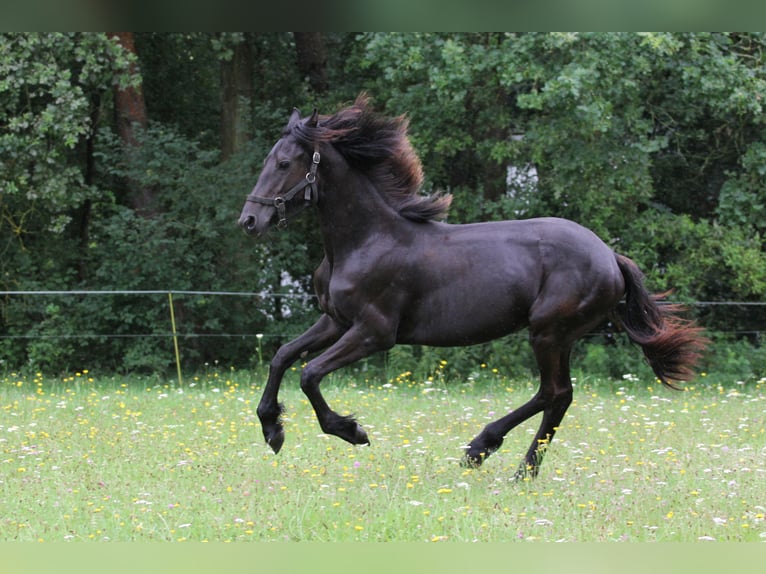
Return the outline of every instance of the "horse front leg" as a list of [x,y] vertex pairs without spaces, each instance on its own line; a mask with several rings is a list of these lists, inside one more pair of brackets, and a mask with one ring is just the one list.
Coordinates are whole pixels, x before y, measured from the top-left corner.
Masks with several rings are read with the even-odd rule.
[[345,329],[330,317],[323,314],[316,323],[300,336],[280,347],[275,354],[270,364],[268,379],[257,409],[257,414],[261,422],[263,434],[266,442],[277,454],[284,443],[284,430],[280,417],[283,411],[283,407],[278,401],[278,395],[282,379],[288,368],[304,354],[318,351],[327,347],[337,341],[342,335]]
[[350,329],[334,344],[323,353],[308,363],[302,371],[301,380],[301,388],[309,400],[315,412],[321,428],[324,433],[336,436],[352,444],[369,444],[368,435],[352,416],[342,416],[331,409],[321,393],[319,386],[322,379],[329,373],[377,352],[390,348],[394,343],[393,339],[389,342],[373,336],[365,329],[355,326]]

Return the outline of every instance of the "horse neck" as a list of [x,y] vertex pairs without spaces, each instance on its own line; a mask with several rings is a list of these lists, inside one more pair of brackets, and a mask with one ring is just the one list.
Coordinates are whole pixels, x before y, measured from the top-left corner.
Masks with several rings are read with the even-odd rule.
[[325,252],[330,262],[354,250],[368,241],[384,233],[395,234],[397,226],[401,225],[404,220],[384,199],[366,176],[349,170],[348,176],[339,181],[328,182],[320,192],[318,207]]

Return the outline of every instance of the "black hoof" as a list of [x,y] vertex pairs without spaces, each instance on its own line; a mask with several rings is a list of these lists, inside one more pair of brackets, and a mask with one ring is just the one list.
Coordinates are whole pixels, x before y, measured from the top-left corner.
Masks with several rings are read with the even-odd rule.
[[482,460],[471,457],[465,455],[460,462],[460,467],[468,469],[478,469],[482,464]]
[[490,444],[487,444],[487,441],[481,440],[477,437],[474,441],[465,448],[465,452],[462,464],[465,467],[478,468],[483,464],[484,460],[501,447],[503,441],[494,441]]
[[353,440],[348,442],[357,445],[371,445],[367,434],[361,426],[357,422],[356,426],[355,433]]
[[365,431],[352,416],[335,416],[327,424],[320,425],[325,433],[335,436],[353,445],[369,445],[370,441]]
[[461,466],[465,468],[479,468],[485,460],[491,453],[483,449],[478,448],[471,444],[469,444],[465,449],[465,454],[463,455],[463,459],[460,463]]
[[524,461],[519,466],[517,470],[513,476],[513,481],[521,481],[530,479],[534,479],[537,475],[538,471],[538,467],[530,465],[528,462]]
[[265,438],[266,442],[271,448],[276,455],[280,450],[284,442],[285,437],[284,430],[281,428],[278,429],[265,434]]

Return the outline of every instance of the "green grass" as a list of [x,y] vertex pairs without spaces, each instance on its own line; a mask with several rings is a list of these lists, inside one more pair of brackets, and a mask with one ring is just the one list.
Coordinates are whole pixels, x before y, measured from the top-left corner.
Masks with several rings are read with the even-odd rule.
[[417,382],[406,372],[387,381],[356,381],[342,374],[329,378],[322,387],[332,406],[342,414],[355,413],[370,435],[371,447],[354,447],[322,433],[292,371],[279,396],[286,406],[286,442],[279,456],[264,446],[255,410],[261,391],[261,376],[218,369],[186,382],[183,388],[154,379],[100,378],[85,372],[59,379],[9,373],[0,382],[0,541],[560,541],[766,541],[766,430],[766,380],[723,385],[700,378],[681,394],[644,381],[577,381],[574,401],[536,479],[514,482],[510,480],[531,440],[539,418],[510,432],[502,448],[477,470],[460,467],[461,449],[485,424],[526,401],[536,389],[536,381],[512,381],[483,368],[467,381],[445,381],[438,373],[428,382]]

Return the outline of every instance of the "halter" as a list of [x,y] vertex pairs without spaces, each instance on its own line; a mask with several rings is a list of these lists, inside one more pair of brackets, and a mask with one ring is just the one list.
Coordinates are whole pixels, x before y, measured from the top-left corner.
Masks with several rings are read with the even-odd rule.
[[278,230],[287,227],[286,208],[286,203],[290,201],[300,192],[304,191],[304,202],[303,208],[316,201],[318,197],[318,192],[316,180],[316,174],[318,166],[320,162],[320,155],[318,151],[314,151],[312,158],[312,163],[309,172],[305,175],[305,179],[299,182],[283,195],[278,195],[272,198],[263,197],[250,194],[246,199],[247,202],[261,204],[275,207],[279,218],[277,225]]

